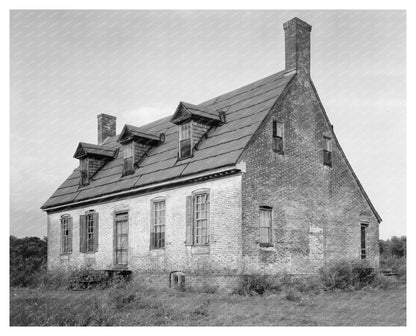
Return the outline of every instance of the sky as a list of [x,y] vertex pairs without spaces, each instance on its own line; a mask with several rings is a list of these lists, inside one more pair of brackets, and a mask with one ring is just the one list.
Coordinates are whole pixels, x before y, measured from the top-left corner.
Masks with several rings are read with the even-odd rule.
[[126,123],[139,126],[174,113],[179,101],[197,104],[284,69],[284,40],[283,23],[296,16],[312,25],[311,42],[311,76],[341,145],[361,182],[383,220],[380,226],[380,238],[406,234],[406,11],[252,11],[11,11],[10,18],[10,234],[21,236],[46,236],[46,214],[39,208],[79,164],[73,156],[79,141],[97,143],[97,114],[105,113],[117,116],[117,133]]

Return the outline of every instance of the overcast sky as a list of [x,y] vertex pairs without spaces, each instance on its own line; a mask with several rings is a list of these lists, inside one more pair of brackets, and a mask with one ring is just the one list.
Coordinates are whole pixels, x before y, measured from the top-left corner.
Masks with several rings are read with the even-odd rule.
[[180,100],[196,104],[284,69],[284,44],[283,23],[296,15],[312,25],[312,46],[311,75],[338,138],[351,164],[383,220],[379,230],[381,238],[406,234],[406,133],[406,17],[404,11],[12,11],[11,16],[11,63],[10,165],[11,169],[10,234],[20,236],[46,236],[46,215],[39,208],[79,163],[72,157],[79,141],[97,143],[97,113],[117,115],[117,133],[126,122],[138,126],[173,113]]

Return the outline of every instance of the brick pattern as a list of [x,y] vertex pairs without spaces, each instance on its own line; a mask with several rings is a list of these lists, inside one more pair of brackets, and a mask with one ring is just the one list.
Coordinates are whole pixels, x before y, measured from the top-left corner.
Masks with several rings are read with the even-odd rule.
[[297,69],[299,74],[309,76],[310,70],[310,38],[311,26],[297,18],[294,18],[284,24],[285,38],[285,68],[287,71]]
[[116,117],[114,116],[109,115],[105,114],[100,114],[97,116],[98,124],[98,144],[102,144],[105,140],[108,137],[112,137],[116,135]]
[[[368,232],[368,259],[375,266],[378,262],[378,223],[340,153],[339,149],[333,142],[333,164],[331,168],[323,165],[322,138],[324,132],[331,134],[331,127],[327,124],[317,98],[307,80],[300,81],[296,78],[292,83],[287,94],[282,103],[277,106],[271,117],[263,127],[243,157],[247,168],[242,180],[243,228],[243,268],[245,272],[264,272],[273,273],[284,270],[293,273],[313,273],[327,261],[343,259],[359,259],[361,214],[366,212],[369,223]],[[263,248],[259,246],[259,206],[273,206],[273,248]],[[284,155],[275,154],[272,149],[272,119],[284,124]]]
[[[127,210],[129,215],[129,267],[137,274],[146,274],[150,273],[159,274],[167,279],[170,272],[177,271],[182,271],[188,276],[207,276],[211,275],[226,276],[234,275],[240,273],[242,240],[241,231],[241,175],[233,175],[201,183],[197,183],[126,199],[93,205],[89,207],[82,207],[62,212],[48,213],[48,265],[49,269],[69,267],[76,267],[89,264],[98,269],[113,268],[113,216],[114,212]],[[186,197],[198,190],[208,188],[210,192],[210,247],[185,246],[186,208]],[[89,210],[94,210],[99,213],[99,240],[98,253],[79,253],[79,216]],[[151,200],[156,197],[164,197],[166,202],[165,249],[150,250],[150,232]],[[68,213],[73,219],[73,252],[68,256],[60,257],[60,216]]]

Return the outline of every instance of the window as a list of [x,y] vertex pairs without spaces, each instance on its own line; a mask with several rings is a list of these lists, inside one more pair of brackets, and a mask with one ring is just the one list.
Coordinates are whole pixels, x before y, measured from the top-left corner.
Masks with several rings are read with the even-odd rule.
[[114,230],[114,244],[115,262],[115,266],[120,265],[124,266],[128,264],[128,215],[127,211],[122,213],[115,213]]
[[366,236],[367,224],[361,224],[361,251],[360,256],[361,254],[361,259],[366,259]]
[[125,175],[129,175],[134,173],[134,143],[132,140],[131,142],[123,145],[123,176]]
[[260,207],[260,246],[267,247],[273,246],[272,245],[272,208],[268,207]]
[[203,192],[198,192],[193,195],[186,198],[186,245],[209,245],[209,211],[210,205],[209,194],[208,190]]
[[80,180],[81,186],[84,186],[89,184],[88,167],[88,158],[84,158],[80,160],[80,170],[81,178]]
[[61,254],[68,254],[72,253],[72,217],[71,217],[67,215],[63,215],[61,218]]
[[332,166],[332,139],[328,137],[324,136],[324,141],[323,158],[323,162],[325,166],[333,167]]
[[164,248],[165,244],[165,200],[160,200],[158,201],[152,201],[152,214],[151,219],[152,217],[151,230],[151,248],[154,249]]
[[191,122],[187,122],[187,123],[180,125],[179,126],[179,152],[180,158],[186,158],[192,156],[192,126]]
[[80,252],[85,253],[98,252],[98,212],[90,211],[83,215],[80,216]]
[[273,151],[278,153],[280,154],[284,154],[283,143],[283,124],[279,123],[275,120],[273,120],[273,138],[272,136],[273,144]]

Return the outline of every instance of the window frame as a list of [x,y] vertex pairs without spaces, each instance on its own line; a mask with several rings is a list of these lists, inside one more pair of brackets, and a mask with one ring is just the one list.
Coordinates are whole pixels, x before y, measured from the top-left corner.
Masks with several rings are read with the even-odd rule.
[[[268,206],[260,206],[259,209],[259,243],[260,247],[273,247],[273,229],[272,231],[273,225],[273,211],[272,207]],[[267,226],[263,225],[262,220],[262,214],[266,213],[270,214],[269,215],[269,221],[268,219],[269,225]],[[262,239],[262,229],[266,229],[267,231],[267,242],[263,242]]]
[[[96,235],[94,228],[95,225],[94,220],[94,212],[90,212],[86,213],[86,222],[85,235],[86,233],[85,242],[85,248],[86,253],[91,253],[95,252],[95,233]],[[89,232],[90,228],[92,230]]]
[[123,149],[122,147],[123,153],[123,176],[129,175],[134,173],[135,169],[135,160],[134,141],[130,141],[130,142],[123,144]]
[[283,123],[279,123],[276,119],[273,119],[272,126],[272,148],[274,152],[280,154],[280,155],[284,155],[284,125]]
[[363,260],[367,259],[368,252],[367,249],[367,237],[368,223],[362,222],[361,221],[360,228],[360,259]]
[[[193,245],[209,245],[209,205],[210,207],[209,192],[199,192],[194,194],[193,195]],[[198,199],[203,199],[203,201],[198,204]],[[201,218],[201,216],[203,213],[205,217]],[[198,205],[200,206],[198,210]],[[200,215],[198,219],[198,214]],[[200,242],[199,238],[200,236]]]
[[[179,131],[178,129],[179,134],[178,139],[178,146],[179,150],[178,153],[178,157],[181,159],[185,159],[193,156],[193,126],[192,119],[188,121],[178,125]],[[189,139],[189,147],[190,147],[188,155],[182,155],[182,144],[184,141],[188,141]],[[183,127],[185,126],[189,126],[186,131],[186,137],[184,137],[184,132]]]
[[[67,214],[63,214],[60,219],[61,225],[61,255],[68,255],[72,253],[72,223],[72,217]],[[67,234],[63,233],[67,230]],[[66,230],[65,228],[66,225]]]
[[85,186],[89,184],[89,158],[87,157],[85,157],[80,160],[80,168],[79,166],[80,172],[80,187]]
[[[114,220],[113,237],[114,241],[113,245],[114,261],[114,267],[127,267],[129,260],[129,214],[128,210],[121,210],[114,213]],[[127,246],[123,248],[123,246],[119,247],[118,244],[118,240],[119,236],[125,236],[127,244]],[[125,233],[118,233],[118,224],[124,221],[126,226],[125,229]],[[126,259],[125,263],[120,263],[118,259],[118,252],[122,253],[121,254],[121,258],[123,261],[123,250],[126,254]]]
[[[164,249],[166,241],[165,242],[166,230],[166,201],[164,197],[157,197],[151,201],[151,211],[150,244],[150,250]],[[162,206],[161,209],[157,209],[158,206]],[[158,239],[157,234],[160,234]],[[164,215],[160,215],[161,212]]]
[[332,151],[332,139],[330,136],[324,135],[323,136],[323,165],[328,167],[332,167],[333,163],[332,156],[333,149]]

